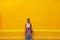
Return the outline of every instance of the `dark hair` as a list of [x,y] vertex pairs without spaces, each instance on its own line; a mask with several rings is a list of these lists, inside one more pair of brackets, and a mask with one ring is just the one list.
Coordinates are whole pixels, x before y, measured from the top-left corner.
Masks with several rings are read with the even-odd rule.
[[30,18],[27,18],[27,20],[30,20]]

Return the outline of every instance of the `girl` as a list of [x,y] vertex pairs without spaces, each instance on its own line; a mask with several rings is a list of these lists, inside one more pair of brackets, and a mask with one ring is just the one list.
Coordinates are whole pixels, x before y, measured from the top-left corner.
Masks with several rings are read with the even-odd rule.
[[32,24],[30,22],[30,18],[27,18],[27,23],[25,24],[25,28],[26,40],[32,40],[32,35],[33,31],[32,28]]

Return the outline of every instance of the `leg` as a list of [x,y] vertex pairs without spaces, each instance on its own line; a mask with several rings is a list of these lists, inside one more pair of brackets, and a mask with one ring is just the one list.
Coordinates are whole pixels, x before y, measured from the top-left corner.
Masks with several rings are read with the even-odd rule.
[[32,36],[30,36],[29,39],[32,40]]
[[29,38],[30,37],[26,36],[26,40],[29,40]]

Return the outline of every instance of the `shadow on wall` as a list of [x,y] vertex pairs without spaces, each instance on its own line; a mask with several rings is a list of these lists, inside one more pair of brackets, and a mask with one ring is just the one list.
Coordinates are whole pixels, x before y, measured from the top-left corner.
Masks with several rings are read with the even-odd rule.
[[1,12],[0,14],[0,31],[1,29]]

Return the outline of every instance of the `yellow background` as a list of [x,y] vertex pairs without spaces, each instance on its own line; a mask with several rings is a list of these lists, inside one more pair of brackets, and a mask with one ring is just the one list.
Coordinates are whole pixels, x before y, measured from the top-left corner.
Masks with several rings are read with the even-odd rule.
[[[0,0],[0,29],[3,30],[24,30],[25,27],[26,19],[29,18],[31,19],[31,22],[33,26],[32,25],[34,31],[35,30],[60,30],[60,0]],[[60,32],[37,32],[39,31],[33,33],[34,38],[35,36],[44,37],[60,37]],[[21,35],[25,33],[23,32],[0,32],[0,37],[7,37],[5,36],[10,37],[12,36],[13,37],[23,36],[24,38],[24,35]]]
[[29,18],[31,19],[31,22],[33,26],[34,31],[35,29],[46,30],[52,29],[53,30],[57,29],[58,31],[60,28],[60,0],[0,0],[0,22],[1,28],[0,29],[4,29],[2,30],[6,29],[11,30],[9,29],[16,30],[14,29],[18,30],[16,29],[21,30],[19,29],[24,30],[25,22],[26,24],[26,19]]

